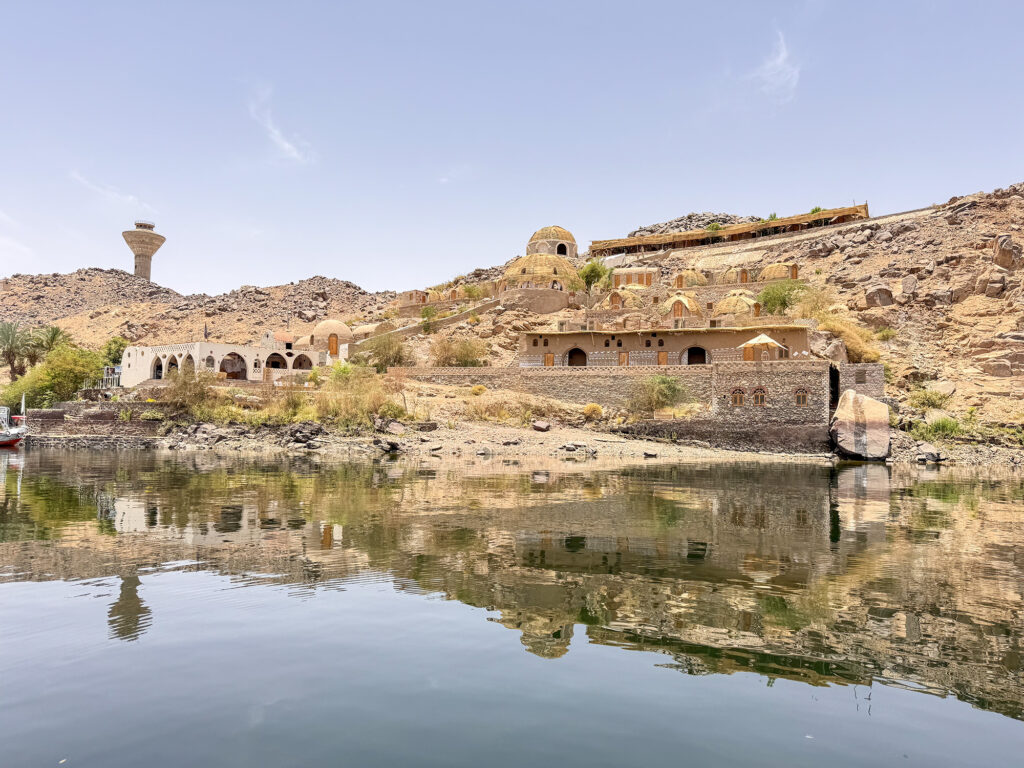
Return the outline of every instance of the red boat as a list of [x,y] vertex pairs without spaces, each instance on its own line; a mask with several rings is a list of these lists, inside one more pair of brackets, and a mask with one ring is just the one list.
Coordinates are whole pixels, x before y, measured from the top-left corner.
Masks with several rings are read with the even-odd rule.
[[0,448],[14,448],[21,442],[25,435],[23,431],[17,430],[10,430],[8,431],[0,432]]

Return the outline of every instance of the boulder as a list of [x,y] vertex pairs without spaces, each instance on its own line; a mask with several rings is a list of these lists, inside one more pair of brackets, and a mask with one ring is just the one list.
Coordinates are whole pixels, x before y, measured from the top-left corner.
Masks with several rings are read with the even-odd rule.
[[990,376],[1003,377],[1009,377],[1013,375],[1011,363],[1007,360],[1003,359],[994,359],[981,362],[980,365],[981,369]]
[[936,463],[947,460],[948,456],[943,452],[930,443],[920,441],[917,445],[917,461],[923,463]]
[[545,421],[538,421],[540,420],[532,422],[532,427],[535,431],[542,432],[548,432],[551,427],[550,423]]
[[831,423],[830,432],[837,453],[843,456],[860,459],[884,459],[890,454],[890,438],[889,409],[887,405],[877,400],[848,389],[842,393]]
[[918,278],[914,275],[910,274],[903,277],[901,281],[901,290],[903,294],[911,295],[915,293],[919,283]]
[[1015,269],[1020,265],[1022,257],[1022,247],[1014,244],[1011,234],[1003,234],[996,237],[993,243],[993,262],[997,265],[1006,269]]
[[865,294],[865,301],[868,307],[880,307],[889,306],[894,303],[892,292],[887,286],[881,285],[875,285],[866,289]]
[[950,396],[956,392],[956,384],[947,380],[937,380],[927,383],[926,389],[945,395]]

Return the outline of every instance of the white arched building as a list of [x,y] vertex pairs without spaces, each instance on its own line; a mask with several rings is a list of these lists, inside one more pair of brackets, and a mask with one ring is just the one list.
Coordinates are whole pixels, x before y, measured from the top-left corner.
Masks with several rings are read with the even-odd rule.
[[326,320],[316,326],[311,334],[296,338],[286,332],[268,332],[254,345],[227,344],[204,341],[155,346],[128,346],[122,356],[120,384],[126,387],[136,386],[150,380],[161,380],[174,370],[185,372],[208,371],[226,379],[258,381],[271,381],[348,357],[348,344],[354,339],[351,331],[343,322]]

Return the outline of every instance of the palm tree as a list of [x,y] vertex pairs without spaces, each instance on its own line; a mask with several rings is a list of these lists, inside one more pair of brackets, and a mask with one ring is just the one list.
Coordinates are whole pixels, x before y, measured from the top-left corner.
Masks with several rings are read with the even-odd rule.
[[16,322],[0,322],[0,358],[10,369],[10,377],[11,381],[17,380],[18,376],[24,373],[24,364],[23,359],[31,340],[31,335]]
[[64,344],[69,344],[72,340],[69,334],[58,326],[48,326],[36,331],[32,336],[36,346],[42,351],[42,357],[56,348]]

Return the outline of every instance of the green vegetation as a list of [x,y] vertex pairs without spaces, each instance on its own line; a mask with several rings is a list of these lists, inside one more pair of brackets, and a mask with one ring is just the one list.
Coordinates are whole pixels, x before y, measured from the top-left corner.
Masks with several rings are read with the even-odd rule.
[[479,285],[473,284],[468,284],[463,287],[464,293],[466,298],[475,301],[481,299],[485,293]]
[[610,274],[610,269],[600,261],[592,259],[579,269],[579,276],[583,281],[588,291],[596,284],[601,282],[606,276]]
[[412,357],[402,340],[396,334],[385,334],[369,339],[362,347],[369,362],[379,373],[384,373],[390,367],[397,367],[407,365],[412,362]]
[[942,417],[929,424],[923,423],[916,424],[911,430],[911,434],[915,439],[930,442],[947,438],[957,437],[964,434],[964,429],[958,420],[953,417]]
[[143,421],[165,421],[165,414],[158,410],[150,409],[139,414],[139,419]]
[[775,221],[778,219],[777,212],[771,212],[768,218],[761,218],[758,223],[767,223]]
[[895,329],[888,327],[882,327],[875,332],[875,338],[880,341],[887,342],[895,338],[898,334]]
[[10,368],[10,377],[12,382],[25,372],[24,358],[31,341],[31,337],[28,331],[15,322],[1,322],[0,327],[0,359]]
[[80,388],[101,375],[104,361],[98,354],[67,344],[53,349],[41,363],[32,368],[20,378],[14,381],[0,392],[0,404],[13,408],[19,404],[23,394],[28,408],[46,408],[58,402],[73,399]]
[[115,336],[108,340],[103,347],[101,353],[108,366],[120,366],[124,350],[131,344],[129,340],[120,336]]
[[431,364],[436,367],[477,367],[483,365],[483,358],[485,351],[483,343],[478,340],[466,338],[456,341],[445,338],[437,338],[431,345],[430,352]]
[[927,389],[915,389],[909,394],[908,399],[909,404],[913,407],[924,410],[933,408],[938,409],[944,408],[950,399],[950,395]]
[[814,206],[809,212],[809,213],[814,214],[822,212],[824,209],[820,206]]
[[843,341],[847,349],[849,361],[854,363],[867,362],[877,362],[881,356],[874,345],[875,337],[873,332],[857,323],[846,315],[832,311],[836,298],[830,289],[811,286],[807,286],[800,293],[795,306],[799,317],[817,320],[819,329],[831,333]]
[[712,222],[706,227],[706,231],[714,232],[719,231],[722,227],[719,222]]
[[670,407],[689,400],[689,394],[679,381],[672,377],[664,375],[655,375],[636,382],[626,404],[627,410],[634,414],[646,415],[655,413],[659,409]]
[[420,315],[422,319],[421,325],[423,332],[429,334],[433,332],[432,324],[432,320],[436,318],[438,314],[438,310],[436,306],[429,304],[423,307],[422,307]]
[[788,279],[772,283],[765,287],[760,293],[757,300],[767,314],[783,314],[787,310],[796,305],[800,296],[807,286],[803,281]]

